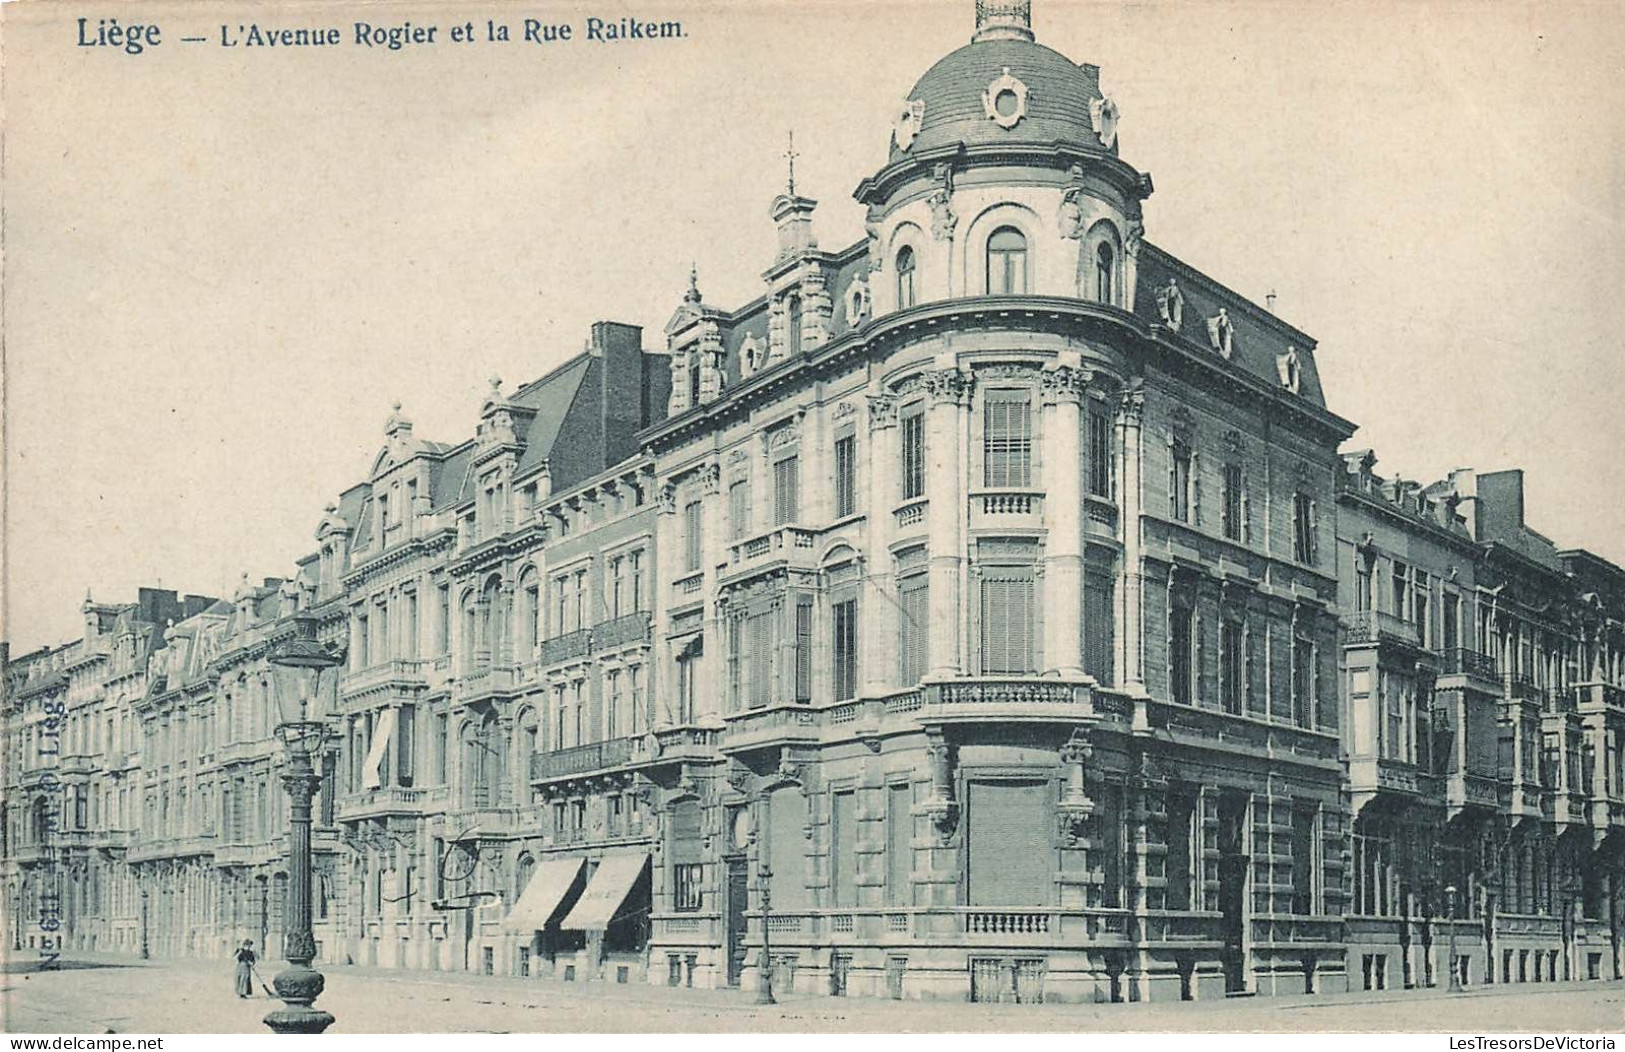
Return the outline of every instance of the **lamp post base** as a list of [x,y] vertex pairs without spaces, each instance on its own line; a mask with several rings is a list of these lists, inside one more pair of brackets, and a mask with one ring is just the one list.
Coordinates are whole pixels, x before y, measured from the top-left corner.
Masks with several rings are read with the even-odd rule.
[[295,962],[291,967],[275,976],[272,983],[278,997],[285,1001],[285,1007],[273,1010],[262,1019],[266,1026],[278,1034],[320,1034],[336,1020],[331,1013],[313,1008],[312,1004],[325,988],[325,977],[319,972]]

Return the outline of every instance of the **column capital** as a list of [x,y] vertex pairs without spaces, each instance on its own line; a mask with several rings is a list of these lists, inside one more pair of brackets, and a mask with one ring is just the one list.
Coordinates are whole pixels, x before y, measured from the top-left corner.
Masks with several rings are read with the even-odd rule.
[[1041,372],[1041,392],[1043,404],[1047,405],[1064,403],[1077,404],[1086,396],[1087,388],[1094,376],[1093,371],[1073,366],[1060,365],[1046,368]]
[[933,405],[948,403],[959,405],[967,402],[974,388],[974,377],[970,372],[957,368],[948,368],[928,371],[921,375],[921,384]]

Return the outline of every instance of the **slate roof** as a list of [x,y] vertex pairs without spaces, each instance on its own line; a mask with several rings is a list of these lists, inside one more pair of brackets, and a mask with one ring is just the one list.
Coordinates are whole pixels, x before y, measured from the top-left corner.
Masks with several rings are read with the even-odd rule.
[[[1058,141],[1105,153],[1092,128],[1091,101],[1101,96],[1097,66],[1076,64],[1058,51],[1030,41],[996,39],[970,43],[940,59],[917,82],[907,98],[925,103],[920,129],[906,154],[892,141],[891,160],[941,146],[1025,143],[1048,145]],[[1029,89],[1025,116],[1012,128],[1006,129],[988,118],[982,95],[1006,69]]]

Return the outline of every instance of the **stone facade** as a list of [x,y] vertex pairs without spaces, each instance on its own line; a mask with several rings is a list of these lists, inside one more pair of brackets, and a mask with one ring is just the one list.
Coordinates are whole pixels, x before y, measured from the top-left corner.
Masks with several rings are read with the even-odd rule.
[[1312,338],[1143,239],[1150,178],[1120,159],[1119,115],[1098,74],[1033,43],[1025,4],[980,5],[977,38],[933,67],[903,102],[887,165],[859,185],[869,236],[840,252],[817,247],[813,201],[788,188],[769,208],[780,238],[757,300],[731,311],[707,303],[694,276],[655,351],[632,326],[598,323],[584,353],[510,393],[495,378],[466,442],[422,442],[396,406],[368,475],[327,509],[297,570],[217,602],[148,591],[129,607],[87,603],[85,638],[8,662],[5,879],[12,940],[27,947],[214,955],[246,936],[278,946],[287,829],[265,656],[296,610],[313,610],[348,661],[322,714],[333,729],[316,816],[314,901],[321,958],[393,967],[706,986],[755,985],[766,960],[781,988],[852,995],[993,1000],[1155,1000],[1436,983],[1456,963],[1469,983],[1619,976],[1625,791],[1625,571],[1583,551],[1560,551],[1524,524],[1521,475],[1459,472],[1432,487],[1379,479],[1369,453],[1338,454],[1355,427],[1325,408]]

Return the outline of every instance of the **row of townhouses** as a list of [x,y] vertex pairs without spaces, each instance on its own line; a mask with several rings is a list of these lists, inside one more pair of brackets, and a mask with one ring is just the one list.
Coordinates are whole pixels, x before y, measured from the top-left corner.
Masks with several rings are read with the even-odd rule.
[[1521,472],[1458,472],[1429,485],[1378,475],[1372,453],[1342,451],[1355,426],[1327,409],[1311,337],[1142,238],[1151,178],[1119,158],[1116,109],[1098,73],[1034,42],[1027,3],[978,3],[975,39],[933,65],[898,107],[886,164],[858,185],[868,236],[836,252],[815,243],[812,201],[790,188],[770,204],[780,240],[758,298],[733,310],[707,303],[693,279],[656,347],[633,325],[594,324],[585,352],[513,390],[494,380],[468,440],[422,440],[396,406],[371,469],[320,516],[313,549],[288,572],[215,600],[144,588],[133,603],[85,601],[83,638],[7,661],[1,864],[9,942],[27,950],[220,957],[244,937],[277,951],[287,891],[287,807],[266,654],[300,614],[343,654],[316,810],[313,907],[321,961],[578,981],[751,987],[766,961],[780,990],[909,998],[1119,1001],[1389,987],[1620,978],[1625,891],[1625,570],[1585,551],[1561,548],[1526,524]]

